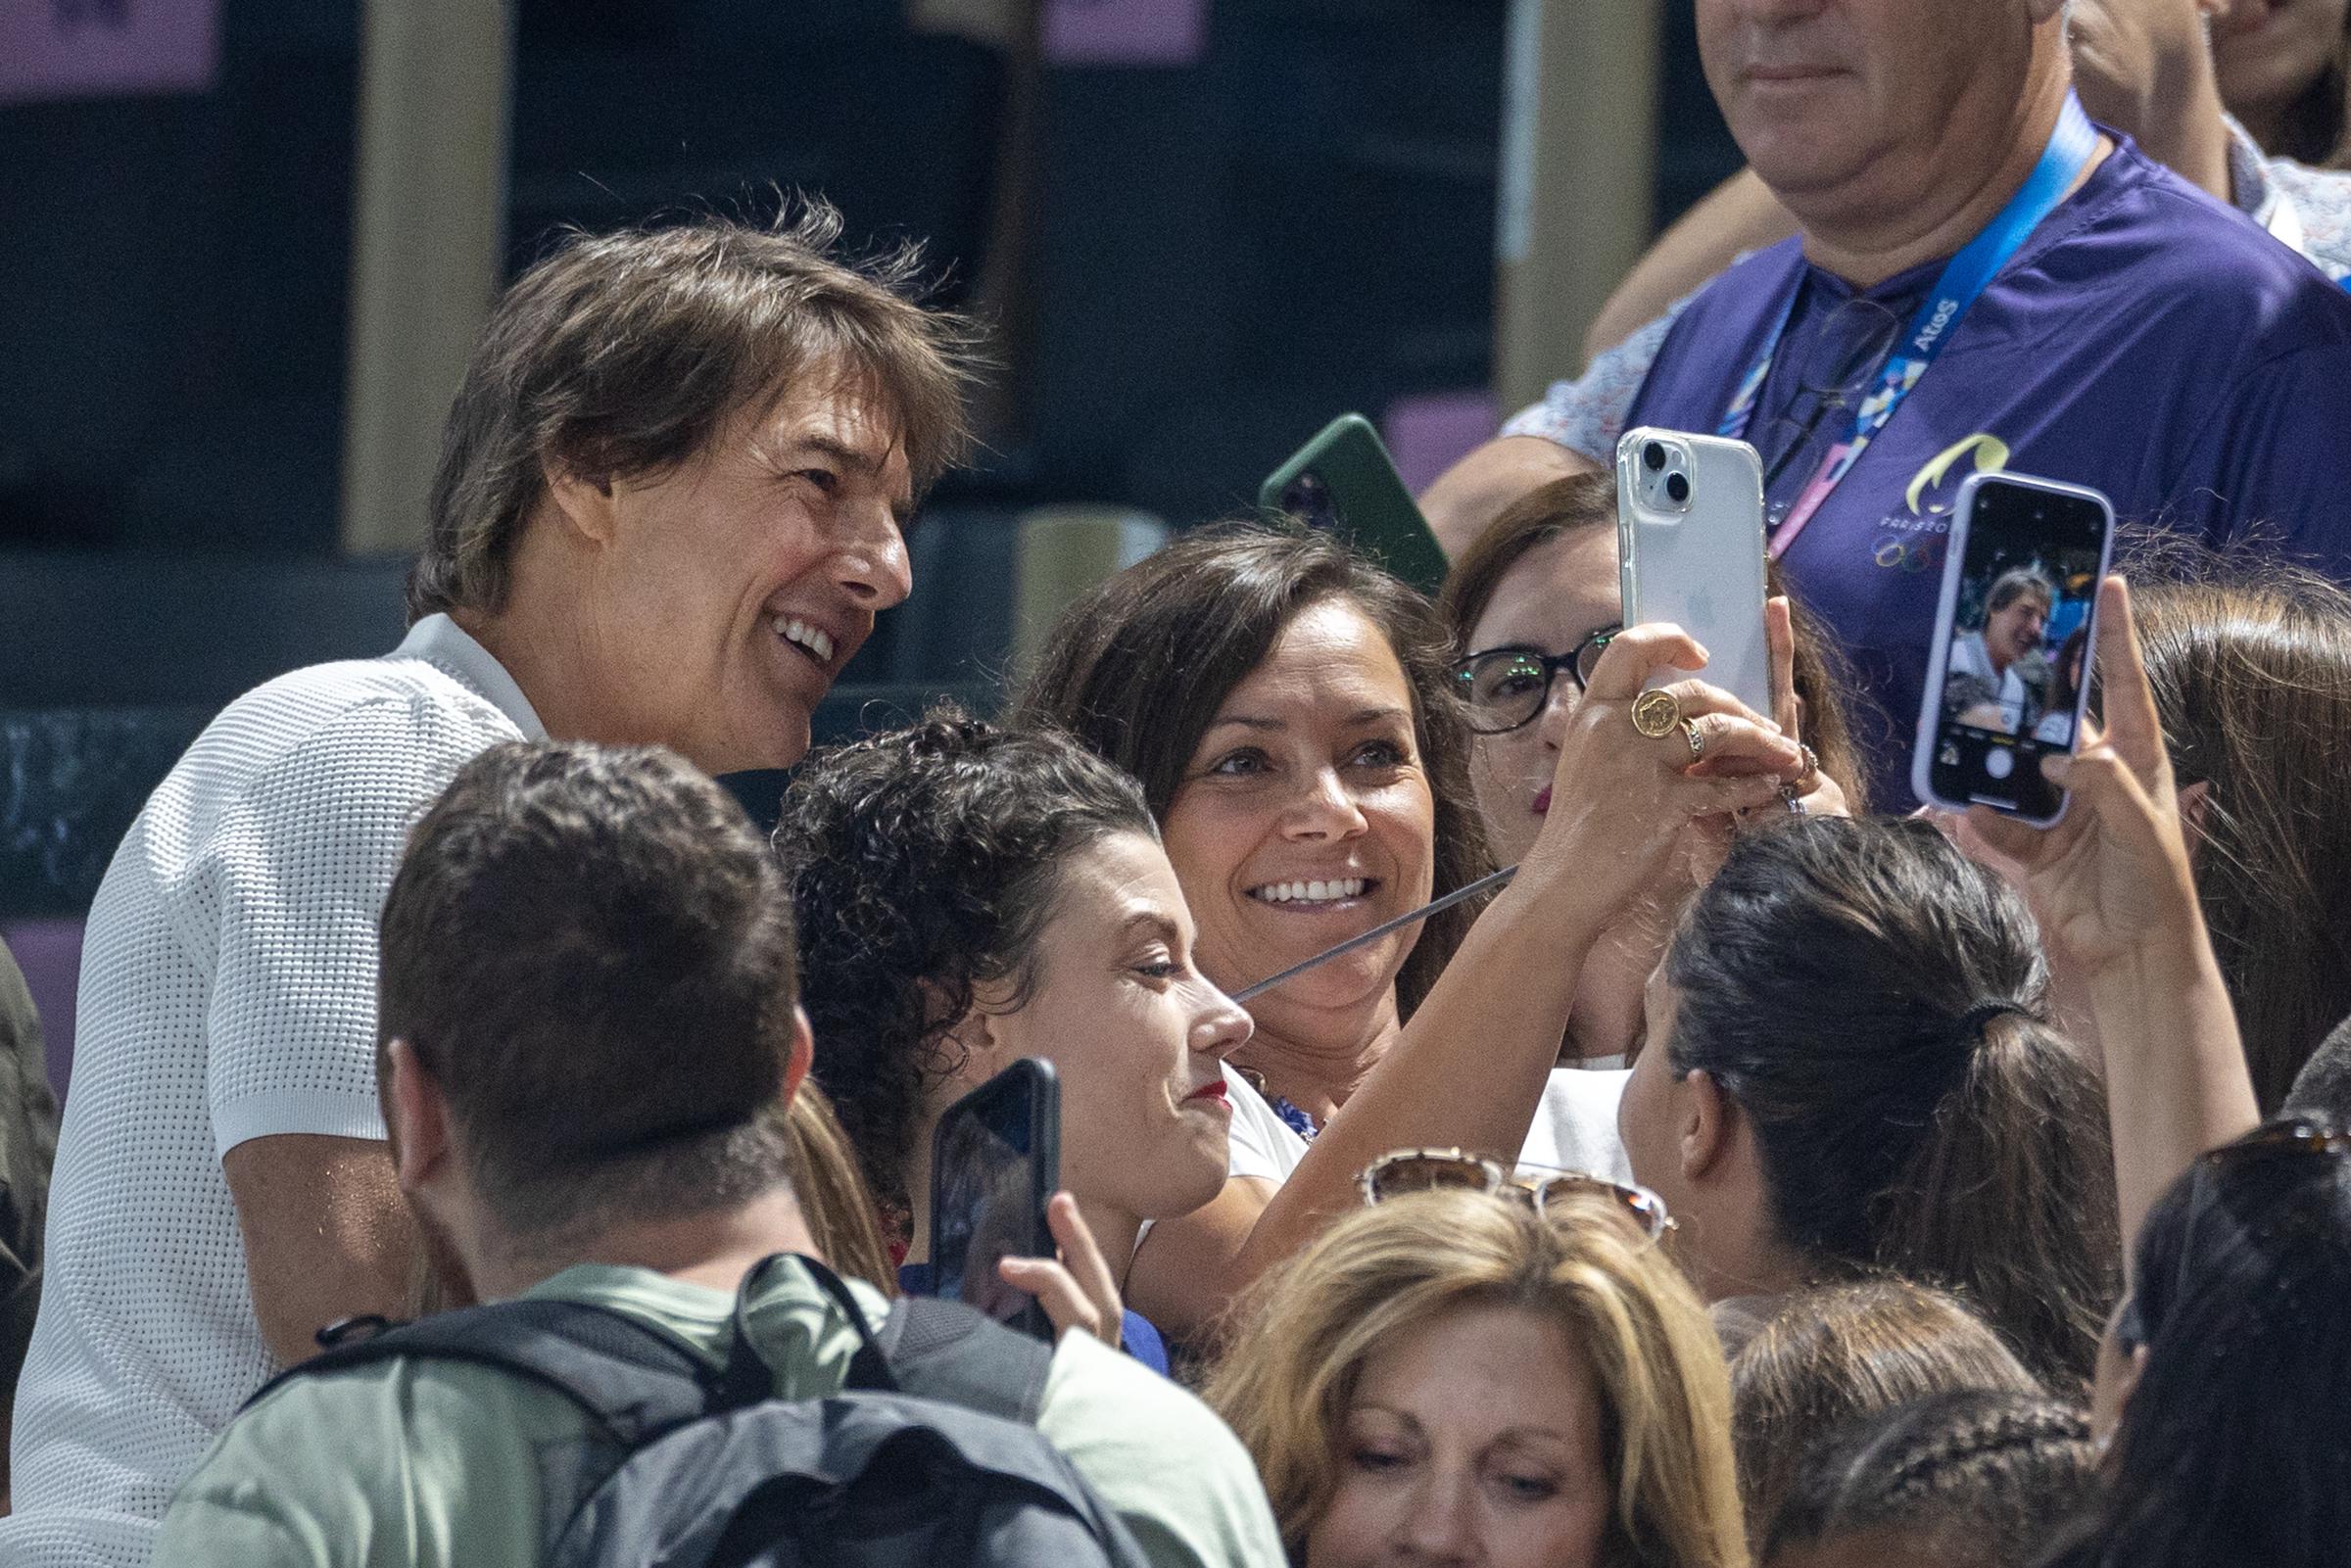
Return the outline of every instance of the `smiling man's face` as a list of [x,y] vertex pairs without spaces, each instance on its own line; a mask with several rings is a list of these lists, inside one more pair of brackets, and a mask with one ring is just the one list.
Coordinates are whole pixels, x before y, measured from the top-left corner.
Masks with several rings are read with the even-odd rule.
[[902,527],[912,499],[908,461],[896,420],[846,377],[817,375],[771,406],[729,421],[702,453],[670,472],[612,483],[611,534],[578,612],[584,652],[603,689],[600,735],[667,743],[709,773],[790,766],[810,744],[811,716],[840,670],[871,633],[876,613],[903,601],[912,587]]

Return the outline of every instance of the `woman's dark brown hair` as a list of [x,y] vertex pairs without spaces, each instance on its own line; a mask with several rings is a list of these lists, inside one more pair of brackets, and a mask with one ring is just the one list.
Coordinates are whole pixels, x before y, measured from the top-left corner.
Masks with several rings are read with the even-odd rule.
[[[1198,530],[1097,586],[1070,608],[1053,628],[1014,705],[1014,723],[1060,728],[1139,781],[1153,816],[1163,822],[1198,746],[1229,693],[1263,662],[1295,615],[1333,598],[1353,603],[1377,625],[1403,667],[1411,691],[1415,741],[1434,796],[1434,895],[1463,886],[1487,870],[1486,846],[1466,777],[1467,735],[1451,689],[1450,643],[1427,601],[1328,534],[1238,522]],[[1430,919],[1398,976],[1399,1011],[1408,1018],[1452,955],[1481,907],[1475,899]]]
[[2044,1390],[1991,1328],[1950,1294],[1891,1276],[1814,1286],[1777,1299],[1770,1316],[1731,1358],[1732,1429],[1751,1539],[1761,1540],[1807,1449],[1845,1423],[1931,1395],[1964,1388],[2039,1397]]
[[[1537,546],[1577,530],[1615,526],[1617,489],[1612,475],[1593,473],[1553,480],[1525,494],[1503,511],[1452,567],[1436,604],[1457,653],[1469,653],[1468,639],[1509,572]],[[1802,736],[1818,755],[1822,771],[1839,785],[1853,813],[1865,812],[1868,776],[1848,715],[1850,681],[1836,642],[1788,589],[1775,560],[1767,568],[1768,593],[1789,595],[1795,642],[1793,680],[1802,712]]]
[[2106,1311],[2120,1286],[2118,1218],[2103,1091],[2094,1064],[2045,1022],[2047,975],[2037,929],[2020,897],[1921,820],[1809,818],[1739,838],[1716,877],[1696,897],[1665,962],[1679,1000],[1665,1051],[1675,1076],[1705,1070],[1753,1127],[1772,1229],[1822,1279],[1852,1270],[1887,1271],[1953,1290],[1973,1304],[2052,1389],[2070,1394],[2088,1383]]
[[2280,1106],[2302,1065],[2335,1024],[2351,1013],[2351,769],[2343,750],[2351,732],[2351,594],[2306,571],[2271,565],[2231,567],[2226,575],[2147,585],[2134,598],[2139,638],[2174,767],[2183,787],[2200,782],[2208,787],[2194,858],[2198,897],[2235,1011],[2264,1114]]
[[[1805,1455],[1768,1531],[1759,1561],[1777,1565],[1805,1545],[1867,1545],[1872,1560],[1980,1568],[2023,1568],[2040,1560],[2049,1544],[2097,1495],[2097,1456],[2084,1413],[2075,1405],[2028,1393],[1967,1389],[1940,1393],[1855,1421]],[[2191,1512],[2197,1504],[2181,1496],[2174,1506]]]

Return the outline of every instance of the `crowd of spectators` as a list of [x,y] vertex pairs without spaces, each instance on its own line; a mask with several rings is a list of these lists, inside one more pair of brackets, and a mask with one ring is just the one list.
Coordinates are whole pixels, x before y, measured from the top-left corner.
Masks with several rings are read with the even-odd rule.
[[[914,253],[848,258],[822,204],[766,229],[713,218],[572,240],[503,296],[455,402],[400,648],[273,680],[220,714],[145,805],[90,912],[72,1089],[56,1131],[35,1020],[0,962],[0,1385],[16,1389],[0,1560],[32,1568],[817,1562],[2039,1568],[2320,1568],[2351,1543],[2351,303],[2344,0],[1696,0],[1707,78],[1751,166],[1626,281],[1636,330],[1443,478],[1424,502],[1456,564],[1433,603],[1336,536],[1267,519],[1195,529],[1068,605],[996,720],[955,711],[810,755],[811,711],[909,580],[906,524],[965,447],[979,334],[921,300]],[[1957,478],[2015,468],[2104,490],[2130,536],[2088,634],[2039,659],[2051,585],[2008,573],[1954,670],[2017,732],[2091,688],[2095,724],[2042,763],[2070,803],[2055,825],[1910,809],[1907,761]],[[1770,514],[1769,713],[1713,685],[1694,628],[1622,623],[1609,450],[1627,421],[1744,436],[1761,451]],[[1032,1057],[1062,1087],[1051,1248],[999,1268],[1051,1328],[1033,1340],[933,1294],[932,1139],[958,1098]],[[792,766],[771,837],[711,776]],[[1922,310],[1941,340],[1878,384]],[[1660,680],[1684,724],[1638,722]]]

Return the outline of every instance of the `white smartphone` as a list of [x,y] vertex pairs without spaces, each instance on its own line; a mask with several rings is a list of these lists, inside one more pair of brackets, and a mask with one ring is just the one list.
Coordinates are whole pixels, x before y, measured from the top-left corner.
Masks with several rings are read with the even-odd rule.
[[[1737,696],[1757,714],[1771,717],[1773,688],[1764,621],[1766,556],[1761,464],[1755,450],[1742,441],[1645,427],[1625,432],[1616,451],[1622,624],[1676,623],[1707,648],[1709,662],[1699,678]],[[1658,671],[1649,684],[1662,686],[1687,677],[1684,671]]]
[[2057,822],[2066,807],[2066,794],[2041,777],[2041,757],[2076,750],[2091,682],[2096,589],[2110,565],[2115,517],[2108,499],[2095,490],[2014,474],[1976,474],[1963,483],[1953,515],[1913,759],[1912,785],[1920,798],[1954,810],[1978,803],[2043,827]]

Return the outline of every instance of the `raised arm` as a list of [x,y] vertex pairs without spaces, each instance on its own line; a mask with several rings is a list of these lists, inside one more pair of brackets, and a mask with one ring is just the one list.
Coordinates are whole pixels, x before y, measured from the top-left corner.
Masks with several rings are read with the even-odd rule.
[[1377,1157],[1400,1147],[1459,1147],[1515,1159],[1557,1058],[1586,955],[1614,918],[1678,872],[1681,836],[1691,820],[1778,802],[1781,785],[1803,768],[1797,743],[1725,692],[1691,679],[1669,689],[1699,729],[1704,761],[1695,766],[1684,730],[1647,737],[1632,725],[1631,708],[1650,670],[1703,668],[1704,652],[1677,628],[1646,625],[1618,636],[1604,654],[1562,738],[1552,810],[1518,876],[1480,917],[1437,982],[1358,1090],[1324,1127],[1279,1188],[1235,1179],[1208,1209],[1155,1228],[1138,1255],[1128,1295],[1146,1315],[1181,1334],[1211,1322],[1241,1290],[1360,1201],[1355,1179]]
[[2043,832],[1974,807],[1955,832],[1964,847],[1988,850],[2018,882],[2040,925],[2057,987],[2087,1011],[2104,1064],[2126,1259],[2151,1203],[2196,1157],[2257,1125],[2259,1114],[2234,1017],[2198,906],[2174,783],[2153,696],[2137,645],[2127,586],[2116,576],[2100,585],[2096,651],[2107,728],[2074,757],[2046,757],[2043,772],[2073,796],[2064,821]]

